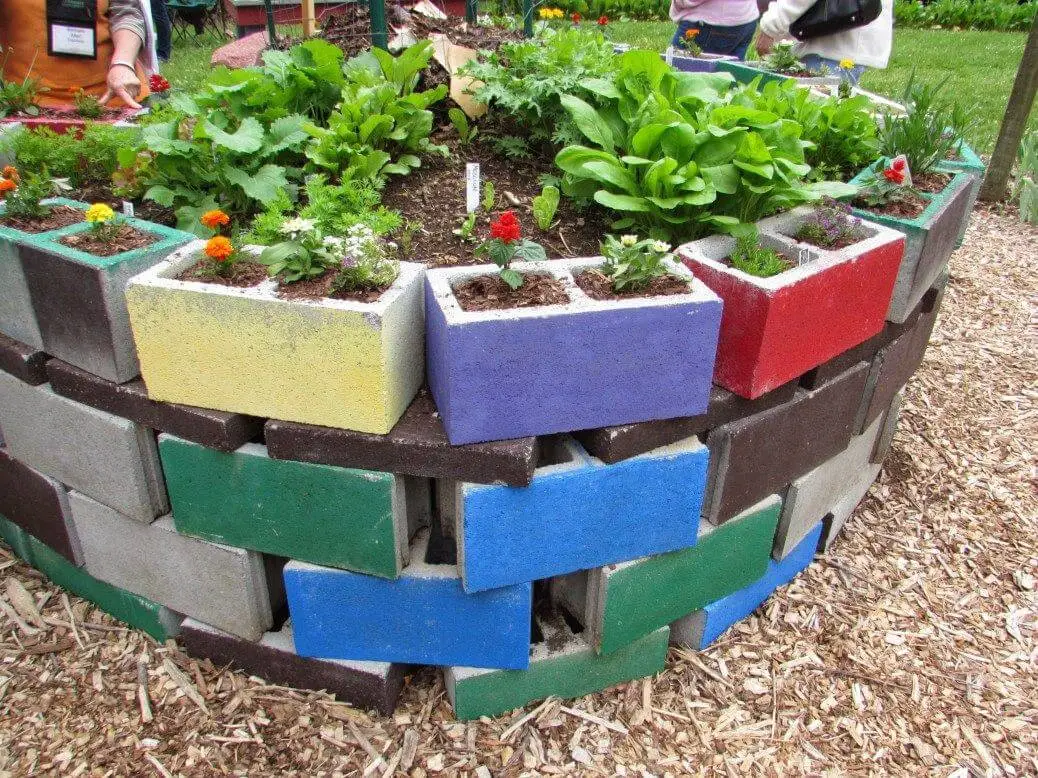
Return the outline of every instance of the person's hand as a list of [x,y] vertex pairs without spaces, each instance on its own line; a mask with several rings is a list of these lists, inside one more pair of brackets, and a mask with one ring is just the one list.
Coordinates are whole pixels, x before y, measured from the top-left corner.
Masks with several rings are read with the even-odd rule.
[[774,40],[769,36],[759,31],[755,47],[758,54],[762,56],[769,54],[774,44]]
[[121,64],[115,64],[110,66],[107,77],[107,89],[100,99],[101,103],[106,105],[111,100],[116,97],[120,98],[129,108],[138,109],[142,107],[135,99],[141,92],[141,83],[134,69]]

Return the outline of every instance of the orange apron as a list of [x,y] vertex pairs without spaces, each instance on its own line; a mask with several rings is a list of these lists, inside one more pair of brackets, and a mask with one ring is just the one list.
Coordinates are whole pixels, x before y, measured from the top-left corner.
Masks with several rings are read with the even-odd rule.
[[[39,94],[39,105],[50,107],[71,105],[74,94],[81,88],[98,98],[105,92],[108,67],[114,48],[111,38],[107,14],[109,0],[97,0],[97,60],[72,57],[50,56],[47,52],[46,0],[0,0],[0,44],[3,48],[0,58],[4,79],[19,82],[30,74],[51,91]],[[139,99],[143,99],[148,93],[148,78],[138,63],[135,69],[143,87]],[[109,102],[109,107],[120,107],[124,104],[118,97]]]

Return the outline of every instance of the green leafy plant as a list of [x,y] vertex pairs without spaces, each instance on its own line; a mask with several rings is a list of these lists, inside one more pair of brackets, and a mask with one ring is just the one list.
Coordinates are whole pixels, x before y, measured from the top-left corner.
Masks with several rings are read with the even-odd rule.
[[957,104],[944,98],[942,93],[948,82],[948,77],[936,84],[917,83],[914,70],[900,98],[906,109],[905,115],[886,114],[880,132],[880,152],[887,157],[905,156],[914,175],[918,177],[927,173],[957,150],[960,140],[970,132],[975,122],[970,113]]
[[763,59],[761,64],[768,70],[782,74],[797,75],[809,70],[802,61],[796,56],[793,43],[787,42],[777,42]]
[[89,94],[80,88],[73,96],[73,102],[77,113],[82,117],[86,119],[95,119],[100,117],[104,112],[105,108],[97,98]]
[[538,228],[546,232],[551,226],[560,202],[560,190],[554,186],[549,185],[543,187],[540,195],[533,198],[532,209]]
[[118,168],[111,175],[112,191],[115,196],[127,200],[137,200],[143,196],[147,188],[147,183],[154,174],[154,156],[150,151],[133,148],[122,148],[117,151]]
[[453,234],[465,241],[471,240],[475,230],[477,217],[477,211],[472,211],[466,215],[459,226],[452,231]]
[[459,108],[453,107],[448,110],[448,117],[457,132],[462,145],[468,145],[475,138],[478,133],[478,129],[473,125],[471,125],[465,113]]
[[794,236],[797,240],[825,248],[840,247],[863,240],[867,234],[860,220],[851,215],[851,206],[826,197],[822,202],[799,227]]
[[512,268],[511,263],[516,260],[527,261],[538,261],[546,259],[545,249],[537,243],[521,237],[521,226],[513,211],[505,211],[491,224],[490,237],[474,250],[477,256],[485,256],[498,266],[500,278],[513,290],[520,288],[524,282],[522,274]]
[[931,0],[925,4],[917,0],[895,0],[894,13],[896,25],[903,27],[941,27],[984,30],[1027,30],[1032,24],[1036,9],[1033,0],[1022,2],[1015,0],[984,0],[980,2],[973,0]]
[[394,246],[383,241],[364,225],[358,225],[350,229],[345,238],[325,238],[324,242],[330,255],[334,257],[338,265],[338,270],[331,283],[330,289],[334,293],[381,290],[390,286],[399,274],[399,263],[390,257],[389,252]]
[[529,144],[525,139],[512,135],[500,135],[491,138],[490,143],[497,154],[501,155],[513,160],[526,159],[530,158],[532,155]]
[[415,237],[420,233],[423,227],[422,223],[416,220],[406,220],[399,230],[397,238],[402,255],[405,257],[411,256]]
[[140,148],[141,130],[135,127],[116,127],[103,123],[87,122],[80,137],[73,133],[59,134],[46,127],[21,130],[5,133],[0,140],[0,151],[12,157],[24,170],[41,170],[45,167],[53,177],[68,179],[72,187],[79,188],[94,185],[105,186],[120,165],[119,158],[121,153],[136,153]]
[[1,75],[5,72],[9,54],[6,54],[0,68],[0,118],[15,115],[36,116],[40,115],[40,108],[37,101],[40,94],[48,92],[49,88],[40,85],[39,79],[32,77],[31,73],[35,62],[35,56],[30,66],[29,71],[20,82],[7,80]]
[[482,83],[473,93],[478,101],[488,104],[495,114],[507,116],[529,133],[535,143],[549,140],[554,135],[558,142],[574,141],[577,137],[559,100],[561,94],[572,94],[591,98],[585,86],[587,81],[608,76],[617,66],[612,44],[598,30],[570,25],[564,28],[543,30],[534,39],[503,43],[495,53],[483,53],[479,59],[467,64],[460,72]]
[[286,239],[264,249],[258,257],[258,262],[267,266],[269,275],[278,278],[281,283],[290,284],[322,276],[339,262],[338,256],[333,249],[334,239],[326,239],[312,221],[296,217],[283,222],[281,230]]
[[1032,131],[1023,139],[1018,155],[1019,165],[1017,183],[1014,190],[1014,197],[1018,199],[1021,217],[1024,221],[1038,226],[1038,131]]
[[563,193],[579,200],[592,200],[618,214],[613,227],[619,230],[635,227],[652,238],[684,239],[753,222],[770,214],[829,194],[837,197],[854,193],[855,188],[830,182],[804,183],[811,167],[805,162],[802,129],[796,122],[742,103],[728,101],[732,80],[728,74],[689,74],[672,70],[652,51],[631,51],[620,57],[621,67],[614,81],[595,83],[600,107],[568,94],[561,100],[589,144],[568,146],[556,155],[556,165],[564,171]]
[[40,201],[57,193],[55,183],[45,169],[39,172],[27,172],[21,176],[16,187],[6,192],[3,200],[4,206],[4,216],[20,219],[41,219],[50,214],[52,208]]
[[794,264],[775,250],[761,246],[758,231],[750,225],[746,225],[744,229],[739,230],[736,236],[736,245],[729,258],[733,267],[749,275],[765,278],[779,274],[791,268]]
[[329,118],[327,128],[310,122],[305,128],[312,138],[305,151],[312,167],[328,171],[344,180],[371,179],[391,175],[405,175],[421,165],[419,154],[432,152],[446,154],[446,148],[431,143],[429,139],[433,126],[433,113],[426,109],[447,95],[446,84],[423,92],[415,92],[421,72],[431,61],[433,49],[431,41],[421,41],[395,57],[377,47],[349,61],[346,68],[347,82],[343,88],[341,101]]
[[481,203],[483,210],[488,212],[493,209],[495,202],[495,188],[493,182],[488,179],[483,184]]
[[673,258],[670,245],[662,241],[647,239],[639,240],[637,235],[627,234],[618,239],[613,236],[607,236],[600,249],[606,261],[600,268],[602,273],[611,280],[613,289],[616,293],[644,289],[656,278],[664,276],[669,272],[666,262]]

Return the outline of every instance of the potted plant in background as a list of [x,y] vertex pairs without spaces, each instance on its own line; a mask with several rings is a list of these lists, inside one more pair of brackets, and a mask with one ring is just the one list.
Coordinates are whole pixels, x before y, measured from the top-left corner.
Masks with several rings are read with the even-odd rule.
[[689,28],[683,35],[677,47],[670,46],[664,53],[664,59],[675,68],[684,72],[714,72],[717,68],[717,61],[738,61],[738,57],[704,52],[696,41],[701,31],[695,28]]
[[789,42],[780,42],[775,44],[771,52],[762,59],[752,63],[737,61],[719,61],[716,70],[730,72],[742,83],[750,83],[759,77],[763,85],[775,80],[793,79],[800,85],[806,87],[824,85],[838,86],[844,79],[839,72],[835,73],[811,71],[794,53],[794,44]]
[[[597,426],[699,414],[707,406],[721,314],[719,299],[672,258],[667,244],[630,235],[603,243],[603,256],[581,259],[510,263],[503,270],[523,280],[512,298],[490,285],[492,265],[429,271],[426,281],[427,366],[430,386],[452,445],[569,431]],[[493,239],[518,243],[520,233],[514,230]]]

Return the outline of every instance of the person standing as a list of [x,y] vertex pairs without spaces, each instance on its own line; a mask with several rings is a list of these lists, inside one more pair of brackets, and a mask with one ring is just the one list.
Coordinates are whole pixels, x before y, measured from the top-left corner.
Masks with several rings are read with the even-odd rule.
[[[798,42],[794,51],[809,70],[819,71],[824,67],[831,73],[839,73],[853,85],[857,84],[866,67],[886,68],[891,53],[893,36],[893,0],[882,0],[882,10],[880,16],[867,25],[832,34]],[[816,0],[772,0],[760,20],[760,33],[757,38],[756,51],[763,56],[768,54],[776,41],[790,37],[790,26],[815,4]]]
[[156,43],[156,51],[158,58],[161,62],[166,62],[170,59],[172,44],[172,26],[167,5],[167,0],[150,0],[152,17],[155,29]]
[[699,31],[693,35],[696,44],[706,53],[729,55],[744,59],[755,32],[759,15],[756,0],[671,0],[670,17],[678,25],[671,44],[676,48],[681,48],[687,39],[686,34],[691,30]]
[[4,51],[3,78],[18,82],[30,76],[49,90],[39,95],[38,102],[45,106],[69,106],[80,89],[105,101],[116,100],[131,108],[141,108],[139,101],[148,95],[147,76],[156,69],[150,15],[139,0],[0,0],[0,46]]

